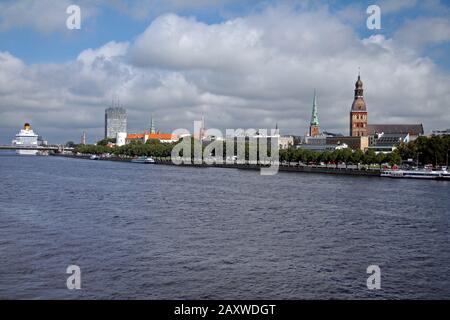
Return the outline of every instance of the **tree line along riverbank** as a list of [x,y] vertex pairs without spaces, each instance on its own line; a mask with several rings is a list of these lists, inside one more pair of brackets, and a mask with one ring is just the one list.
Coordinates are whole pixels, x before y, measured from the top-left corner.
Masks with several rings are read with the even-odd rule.
[[[371,166],[370,167],[362,166],[361,167],[340,165],[336,166],[316,165],[307,165],[299,163],[285,163],[279,163],[278,171],[285,172],[294,172],[317,173],[362,176],[380,176],[380,172],[379,168]],[[270,164],[254,163],[250,162],[240,163],[237,161],[230,163],[222,163],[204,164],[195,163],[190,159],[186,159],[180,164],[175,164],[170,157],[154,157],[155,162],[152,165],[160,165],[203,168],[225,168],[247,170],[261,170],[261,168],[270,166]],[[134,157],[122,156],[116,156],[101,156],[96,160],[104,161],[131,162]],[[51,154],[54,156],[58,156],[67,158],[82,159],[92,161],[90,155],[60,154]]]
[[[315,165],[338,166],[338,164],[343,164],[348,167],[350,165],[367,168],[376,165],[380,168],[383,164],[394,165],[398,165],[405,161],[412,159],[419,164],[448,165],[448,159],[450,151],[450,136],[437,137],[420,137],[414,141],[407,143],[401,143],[394,152],[387,154],[380,153],[376,154],[372,149],[366,151],[346,149],[320,152],[302,149],[291,148],[287,149],[279,150],[279,162],[283,164],[286,163],[301,163],[311,165]],[[161,159],[166,159],[171,157],[173,148],[181,142],[171,143],[162,143],[157,140],[148,140],[145,144],[139,141],[135,141],[123,146],[108,146],[108,140],[102,140],[96,145],[75,145],[74,154],[87,154],[102,155],[107,154],[123,159],[141,156],[148,156]],[[234,155],[238,154],[237,149],[241,147],[245,150],[245,159],[238,159],[249,161],[252,145],[245,141],[244,146],[238,146],[239,142],[234,142]],[[223,154],[221,158],[219,155],[211,154],[215,159],[226,159],[226,142],[223,141]],[[262,156],[258,155],[257,161],[262,160],[269,159],[272,151],[268,148],[267,154]],[[191,138],[191,155],[194,155],[194,148],[195,142],[200,143]],[[203,146],[201,151],[205,151],[205,146]],[[179,156],[183,157],[182,151]]]

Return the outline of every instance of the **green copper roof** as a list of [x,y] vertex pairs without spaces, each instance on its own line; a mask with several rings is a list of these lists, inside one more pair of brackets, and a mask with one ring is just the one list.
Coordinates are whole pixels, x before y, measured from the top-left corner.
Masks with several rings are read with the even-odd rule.
[[155,133],[155,129],[154,124],[153,116],[151,116],[150,127],[150,133],[153,133],[151,134]]
[[314,91],[313,107],[311,119],[310,125],[319,126],[319,121],[317,109],[316,96],[316,91]]

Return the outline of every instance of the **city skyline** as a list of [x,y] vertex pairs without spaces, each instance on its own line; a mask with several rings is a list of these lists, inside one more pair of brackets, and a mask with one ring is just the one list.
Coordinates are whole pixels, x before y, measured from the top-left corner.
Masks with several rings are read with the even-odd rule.
[[[0,96],[0,141],[7,144],[23,123],[30,122],[40,135],[53,142],[77,141],[82,132],[86,130],[89,142],[103,136],[103,114],[113,97],[119,96],[128,113],[129,132],[134,132],[148,127],[150,116],[158,120],[158,129],[167,133],[177,128],[190,128],[193,121],[205,116],[211,128],[273,128],[277,122],[282,134],[302,135],[308,132],[311,113],[311,98],[316,87],[320,104],[320,122],[322,130],[347,133],[349,106],[353,99],[352,89],[359,66],[364,79],[365,99],[370,109],[370,123],[423,123],[426,132],[447,129],[450,117],[445,111],[450,93],[450,69],[446,60],[450,38],[449,9],[445,2],[409,1],[397,2],[381,1],[382,30],[367,30],[365,4],[327,5],[318,1],[305,4],[291,4],[273,1],[262,5],[239,5],[234,1],[224,1],[217,5],[178,5],[172,1],[158,12],[152,12],[140,19],[133,16],[133,1],[122,18],[128,21],[121,30],[112,27],[117,8],[110,8],[113,13],[108,13],[108,5],[102,2],[95,6],[80,1],[83,22],[81,30],[65,30],[66,12],[62,10],[62,26],[53,20],[31,32],[45,41],[33,58],[26,54],[26,43],[12,42],[12,38],[25,39],[19,28],[30,31],[34,27],[32,14],[26,14],[17,22],[0,15],[0,78],[2,85]],[[8,1],[0,5],[2,9],[20,13],[14,3]],[[67,3],[61,2],[49,11],[53,13]],[[336,36],[329,38],[331,31]]]

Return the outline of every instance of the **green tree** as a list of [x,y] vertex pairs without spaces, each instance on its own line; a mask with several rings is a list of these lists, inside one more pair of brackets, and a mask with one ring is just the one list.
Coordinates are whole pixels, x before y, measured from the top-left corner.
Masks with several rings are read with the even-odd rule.
[[384,153],[380,152],[377,154],[376,155],[374,159],[376,164],[377,163],[378,164],[380,169],[381,169],[382,164],[386,161],[386,157]]
[[396,165],[400,165],[402,161],[401,157],[398,151],[396,150],[390,154],[388,159],[389,163],[391,166]]
[[349,163],[352,162],[352,158],[353,154],[352,150],[350,148],[346,148],[341,151],[341,156],[342,160],[345,164],[346,168],[347,168]]
[[72,141],[68,141],[67,143],[66,141],[65,147],[72,148],[74,148],[76,146],[74,142]]
[[376,157],[375,153],[373,149],[368,149],[365,153],[363,157],[363,163],[367,165],[370,165],[376,162]]
[[359,166],[363,159],[364,155],[363,151],[359,149],[357,149],[352,153],[351,160],[352,163],[357,165],[358,170],[359,168]]

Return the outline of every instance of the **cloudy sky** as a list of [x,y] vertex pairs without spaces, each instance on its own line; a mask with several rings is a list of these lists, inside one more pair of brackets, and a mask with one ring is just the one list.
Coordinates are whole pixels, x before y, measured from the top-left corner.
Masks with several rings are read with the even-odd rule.
[[[353,97],[354,84],[360,66],[370,123],[423,123],[426,130],[450,128],[450,0],[319,1],[157,0],[128,1],[122,0],[1,0],[0,5],[0,144],[9,143],[24,122],[30,122],[35,130],[51,142],[79,141],[82,131],[86,130],[90,142],[103,137],[104,110],[116,96],[128,111],[129,132],[138,132],[148,128],[152,113],[159,131],[169,132],[178,128],[192,129],[192,122],[205,116],[207,128],[273,128],[277,122],[283,134],[303,134],[307,131],[314,89],[318,92],[319,120],[324,130],[348,134],[349,112]],[[66,9],[71,3],[81,7],[81,30],[69,30],[66,26]],[[366,27],[367,7],[376,3],[381,9],[381,30],[370,30]]]

